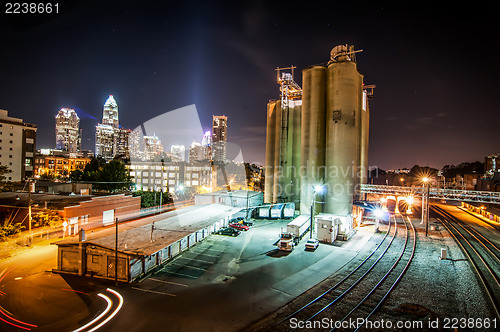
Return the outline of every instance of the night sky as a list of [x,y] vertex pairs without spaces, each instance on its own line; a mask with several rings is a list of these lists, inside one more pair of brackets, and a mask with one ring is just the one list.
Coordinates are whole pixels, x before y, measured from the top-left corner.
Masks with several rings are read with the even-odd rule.
[[335,4],[341,1],[257,1],[235,2],[159,1],[86,1],[60,1],[60,15],[6,14],[3,1],[0,19],[0,109],[7,109],[10,115],[38,125],[37,148],[55,148],[54,118],[61,106],[75,108],[80,116],[83,130],[83,149],[94,149],[95,125],[101,121],[103,105],[109,94],[114,95],[119,107],[120,124],[127,128],[134,128],[154,117],[184,106],[196,104],[204,131],[210,129],[212,115],[228,115],[228,140],[242,146],[245,161],[265,164],[266,102],[279,96],[275,67],[297,66],[296,81],[301,84],[301,70],[309,65],[328,62],[330,49],[339,44],[352,44],[363,51],[357,55],[358,69],[364,76],[366,84],[377,84],[371,104],[369,165],[386,169],[424,165],[440,168],[444,165],[484,159],[486,155],[500,151],[498,125],[499,29],[496,9],[477,3],[454,2],[452,6],[410,1],[387,2],[377,1]]

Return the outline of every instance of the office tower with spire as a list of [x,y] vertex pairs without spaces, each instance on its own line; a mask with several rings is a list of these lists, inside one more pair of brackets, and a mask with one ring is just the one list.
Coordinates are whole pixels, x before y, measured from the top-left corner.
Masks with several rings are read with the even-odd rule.
[[111,160],[115,157],[129,158],[129,147],[128,145],[130,130],[121,128],[119,124],[118,111],[118,106],[116,101],[112,95],[109,96],[104,105],[102,122],[96,126],[95,153],[96,156],[100,156],[107,160]]

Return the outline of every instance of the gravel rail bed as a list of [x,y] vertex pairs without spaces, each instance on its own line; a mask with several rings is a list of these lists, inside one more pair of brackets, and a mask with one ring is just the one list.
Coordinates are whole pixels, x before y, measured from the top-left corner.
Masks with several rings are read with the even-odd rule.
[[[360,330],[369,330],[384,331],[388,330],[399,331],[421,330],[425,331],[450,330],[456,327],[460,330],[476,331],[495,330],[500,326],[500,321],[494,320],[495,316],[475,275],[460,249],[446,229],[435,220],[431,220],[429,236],[425,238],[425,226],[416,218],[412,218],[417,234],[417,245],[414,258],[405,275],[381,307],[370,319],[370,326]],[[383,236],[382,234],[374,234],[353,261],[322,282],[313,287],[275,312],[247,327],[244,331],[285,331],[294,327],[294,322],[279,325],[279,329],[271,327],[281,319],[292,313],[329,288],[358,265],[376,246]],[[319,330],[328,330],[335,325],[335,318],[332,317],[328,324],[321,325]],[[449,259],[443,260],[438,259],[442,248],[447,249]],[[350,325],[339,330],[353,330]]]

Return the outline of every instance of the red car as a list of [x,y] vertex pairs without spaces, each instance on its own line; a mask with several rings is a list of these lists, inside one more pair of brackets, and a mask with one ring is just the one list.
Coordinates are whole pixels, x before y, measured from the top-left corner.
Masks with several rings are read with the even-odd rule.
[[249,227],[238,223],[231,223],[233,224],[229,224],[228,226],[241,231],[242,230],[246,231],[249,230]]

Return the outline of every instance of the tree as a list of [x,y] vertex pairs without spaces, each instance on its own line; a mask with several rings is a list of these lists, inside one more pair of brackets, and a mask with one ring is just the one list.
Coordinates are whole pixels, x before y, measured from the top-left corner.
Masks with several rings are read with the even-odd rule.
[[84,174],[84,172],[80,170],[75,170],[71,172],[69,176],[70,180],[74,182],[82,181]]
[[121,161],[117,160],[112,160],[102,166],[99,170],[96,175],[96,180],[99,182],[110,182],[108,183],[99,183],[98,185],[99,189],[103,189],[109,191],[130,190],[131,184],[131,178],[125,166]]
[[484,163],[477,161],[473,162],[464,162],[457,165],[447,165],[443,166],[442,171],[443,176],[447,178],[454,178],[458,175],[462,176],[466,174],[482,174],[484,171]]
[[6,181],[7,177],[6,178],[6,174],[12,173],[12,169],[11,171],[7,166],[3,165],[0,165],[0,192],[6,191],[10,191],[12,188],[12,184],[10,181]]
[[33,227],[54,226],[62,225],[63,219],[59,214],[57,210],[46,210],[37,213],[32,216],[33,223]]
[[414,165],[411,169],[408,175],[413,178],[413,182],[414,184],[418,184],[422,183],[422,179],[425,177],[429,178],[433,178],[437,176],[438,172],[438,170],[434,168],[428,166],[424,166]]
[[[160,192],[148,191],[142,191],[138,190],[140,191],[136,191],[132,194],[134,197],[139,196],[141,197],[141,208],[147,208],[157,206],[160,204]],[[162,204],[166,204],[174,202],[173,201],[171,194],[168,192],[163,192],[162,195]],[[155,193],[156,195],[156,203],[155,200]]]
[[102,157],[98,156],[96,157],[92,157],[89,163],[85,165],[84,172],[83,170],[82,180],[85,181],[96,181],[97,175],[102,167],[106,164],[106,162]]
[[110,192],[124,190],[130,190],[132,183],[128,171],[123,163],[119,160],[115,159],[107,163],[102,157],[98,156],[99,157],[93,157],[89,163],[85,167],[83,172],[76,170],[70,174],[70,178],[74,181],[80,181],[93,183],[93,187],[98,190],[104,190]]

